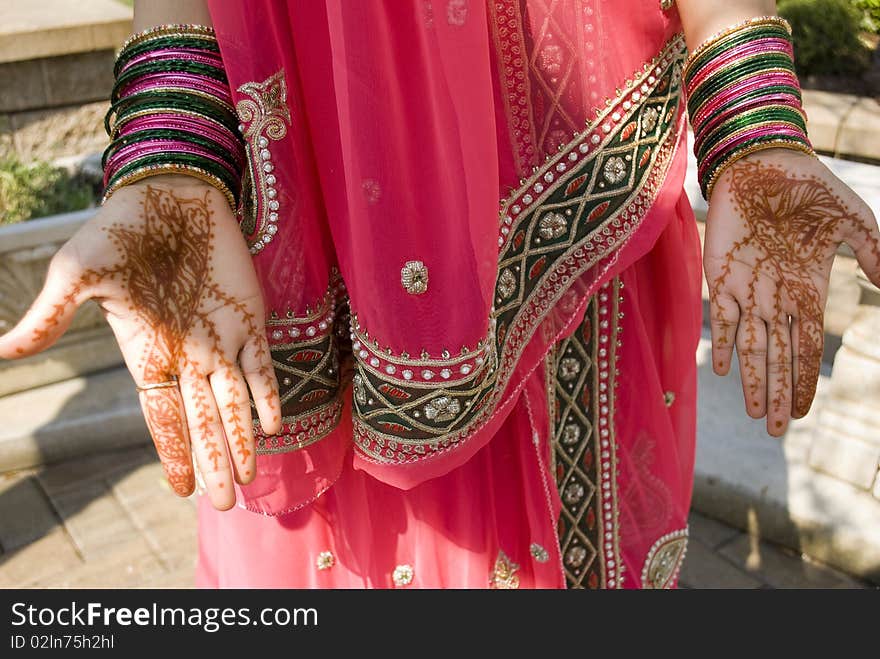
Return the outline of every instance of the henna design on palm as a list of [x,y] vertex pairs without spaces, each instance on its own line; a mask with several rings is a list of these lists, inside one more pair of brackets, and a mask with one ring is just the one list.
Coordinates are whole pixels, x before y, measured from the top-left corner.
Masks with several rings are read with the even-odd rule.
[[[860,246],[860,259],[880,266],[880,248],[872,222],[866,221],[864,212],[852,209],[832,186],[835,180],[824,169],[817,175],[792,173],[788,168],[756,158],[746,158],[732,166],[726,178],[730,207],[744,225],[727,244],[727,251],[713,266],[715,277],[709,276],[715,348],[723,354],[732,348],[732,329],[739,325],[742,345],[738,345],[745,389],[754,409],[761,407],[765,386],[764,369],[767,369],[768,414],[775,418],[774,427],[782,429],[788,416],[801,417],[809,410],[817,386],[824,342],[823,313],[831,264],[839,244],[846,242]],[[716,362],[716,371],[723,372],[727,368],[723,358]],[[740,309],[728,308],[735,296]],[[738,286],[742,293],[737,297],[730,292]]]
[[[133,221],[98,222],[112,249],[98,248],[86,260],[91,267],[56,266],[50,273],[38,299],[9,336],[0,337],[0,355],[21,356],[45,349],[64,332],[77,306],[90,297],[112,299],[117,310],[110,319],[131,372],[139,386],[177,380],[179,387],[147,388],[139,391],[143,412],[172,489],[181,496],[191,494],[195,483],[189,439],[204,474],[216,476],[210,486],[222,489],[231,482],[230,465],[241,482],[249,482],[254,474],[254,447],[248,384],[267,433],[278,427],[280,416],[277,384],[260,313],[259,288],[254,273],[242,271],[248,281],[226,278],[230,291],[215,276],[217,225],[208,188],[201,196],[181,197],[171,189],[148,185],[140,187],[139,216]],[[231,242],[230,231],[237,243],[240,236],[231,216],[224,228],[224,258],[250,263],[245,245]],[[224,496],[223,508],[235,501]],[[30,341],[20,336],[29,330]]]

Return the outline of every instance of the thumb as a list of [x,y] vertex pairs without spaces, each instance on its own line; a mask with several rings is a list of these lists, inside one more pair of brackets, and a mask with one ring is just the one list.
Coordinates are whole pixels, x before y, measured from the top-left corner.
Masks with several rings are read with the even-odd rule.
[[84,283],[79,275],[71,272],[71,268],[62,264],[57,255],[50,263],[45,282],[39,294],[25,314],[15,326],[0,338],[0,358],[11,359],[21,358],[35,354],[54,344],[70,325],[76,310],[87,297],[83,295]]
[[853,249],[860,267],[871,282],[876,286],[880,287],[880,230],[873,213],[869,213],[863,225],[859,227],[857,239],[849,243]]

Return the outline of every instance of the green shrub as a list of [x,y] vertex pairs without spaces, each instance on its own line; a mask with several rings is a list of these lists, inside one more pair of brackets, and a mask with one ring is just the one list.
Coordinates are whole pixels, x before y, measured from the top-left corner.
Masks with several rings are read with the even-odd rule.
[[12,223],[32,218],[84,209],[94,202],[94,191],[91,185],[77,177],[73,177],[64,170],[44,162],[24,164],[16,158],[8,156],[0,159],[0,223]]
[[860,74],[866,70],[870,62],[870,52],[859,38],[861,14],[848,0],[779,0],[778,10],[792,25],[797,69],[800,75],[829,74]]
[[862,15],[862,21],[861,25],[863,29],[876,33],[880,32],[880,0],[851,0],[853,5]]

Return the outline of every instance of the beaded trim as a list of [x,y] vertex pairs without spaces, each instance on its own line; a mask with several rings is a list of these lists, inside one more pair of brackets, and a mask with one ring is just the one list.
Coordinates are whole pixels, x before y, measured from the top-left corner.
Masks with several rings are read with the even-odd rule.
[[680,569],[686,554],[688,538],[688,527],[683,529],[671,532],[660,537],[652,546],[647,555],[641,575],[641,584],[644,589],[670,589],[676,585]]
[[587,307],[583,321],[571,336],[560,342],[548,359],[550,412],[552,424],[551,441],[556,481],[562,503],[558,529],[564,574],[569,588],[621,588],[623,581],[623,565],[620,559],[617,450],[614,419],[617,381],[617,357],[620,343],[623,282],[616,278],[603,286]]
[[240,211],[240,225],[252,255],[258,253],[269,244],[278,230],[278,222],[281,205],[277,188],[277,179],[269,142],[284,139],[292,120],[287,104],[287,91],[283,68],[262,82],[247,82],[236,89],[247,97],[237,102],[235,109],[242,124],[239,128],[245,139],[248,164],[242,184],[242,199]]
[[277,435],[266,435],[255,420],[254,428],[258,454],[272,454],[301,449],[327,436],[338,424],[342,409],[341,391],[343,386],[341,362],[346,349],[339,340],[339,325],[348,322],[344,282],[334,269],[327,291],[321,299],[301,317],[290,312],[281,317],[274,311],[266,324],[270,350],[279,386],[282,415],[282,429]]
[[[437,364],[406,380],[402,371],[386,372],[390,357],[365,348],[356,352],[354,423],[356,447],[367,460],[386,463],[406,463],[445,451],[471,436],[489,418],[504,393],[522,350],[558,299],[580,275],[610,255],[635,231],[659,191],[675,151],[680,129],[680,67],[686,53],[682,36],[677,34],[652,62],[648,63],[583,131],[553,156],[502,203],[499,227],[499,258],[495,294],[481,370],[455,382],[436,376],[443,367]],[[354,327],[355,339],[362,328]]]

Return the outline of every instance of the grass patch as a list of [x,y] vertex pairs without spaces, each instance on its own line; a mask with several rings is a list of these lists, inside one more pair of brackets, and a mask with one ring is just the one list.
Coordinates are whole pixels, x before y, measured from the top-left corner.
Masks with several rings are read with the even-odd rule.
[[8,156],[0,158],[0,224],[9,224],[39,217],[85,209],[95,203],[95,192],[92,185],[76,176],[71,176],[66,170],[44,162],[26,164],[13,157]]

